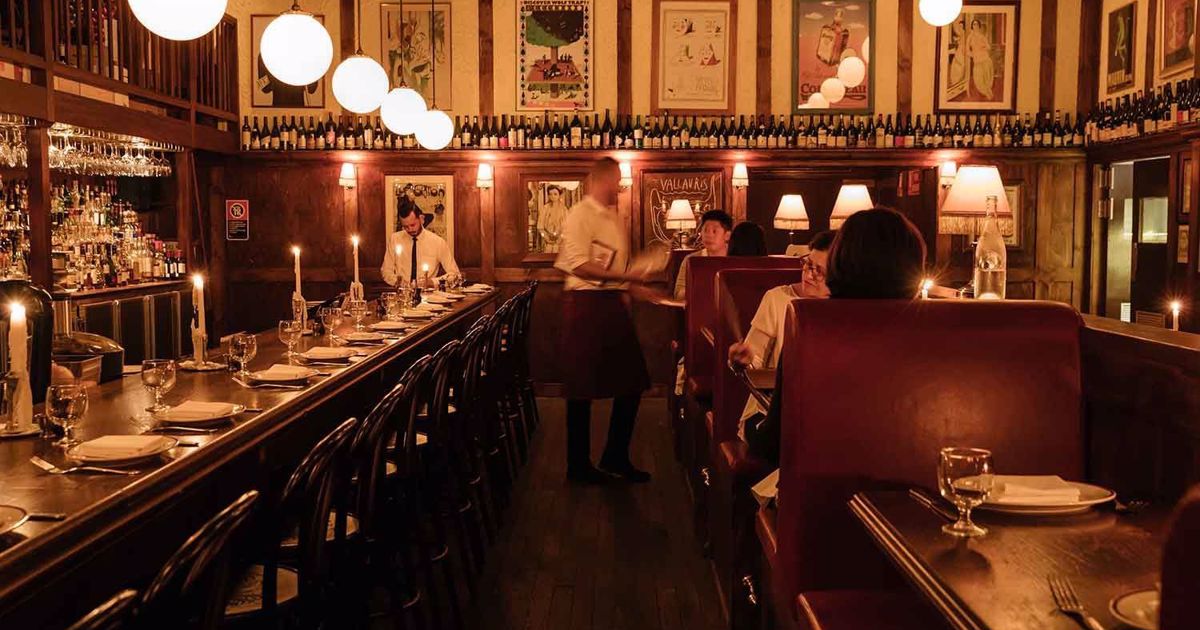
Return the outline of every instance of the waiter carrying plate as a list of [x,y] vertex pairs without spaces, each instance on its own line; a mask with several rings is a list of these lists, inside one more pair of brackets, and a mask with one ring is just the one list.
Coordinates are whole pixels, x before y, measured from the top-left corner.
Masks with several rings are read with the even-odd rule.
[[[566,273],[562,300],[563,320],[560,356],[568,357],[564,367],[564,394],[567,404],[567,479],[578,483],[601,483],[621,479],[634,482],[649,482],[650,474],[633,466],[629,450],[642,393],[649,387],[650,380],[630,311],[630,295],[651,301],[657,296],[644,285],[666,265],[666,253],[653,252],[631,261],[629,235],[616,211],[620,177],[618,162],[604,157],[592,166],[587,185],[587,195],[570,209],[564,221],[555,267]],[[592,465],[590,450],[590,421],[592,400],[608,398],[614,399],[606,447],[597,468]]]

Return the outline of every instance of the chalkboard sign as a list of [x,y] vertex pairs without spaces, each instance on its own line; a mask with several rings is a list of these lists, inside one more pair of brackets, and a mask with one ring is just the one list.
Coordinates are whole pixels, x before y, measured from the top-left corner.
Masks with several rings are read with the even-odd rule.
[[665,217],[673,199],[687,199],[697,217],[709,210],[720,209],[730,212],[724,202],[724,172],[720,170],[698,170],[700,171],[643,172],[641,187],[641,206],[643,231],[642,246],[646,246],[656,241],[671,244],[673,232],[665,228]]

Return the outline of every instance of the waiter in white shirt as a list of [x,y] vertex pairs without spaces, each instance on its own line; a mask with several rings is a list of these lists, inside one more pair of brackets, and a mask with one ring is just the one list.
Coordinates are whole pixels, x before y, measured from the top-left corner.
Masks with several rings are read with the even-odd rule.
[[[618,478],[638,482],[648,481],[651,475],[634,467],[628,454],[641,396],[651,384],[630,311],[628,290],[644,291],[642,275],[629,272],[630,239],[615,210],[619,188],[620,173],[617,161],[603,157],[591,168],[586,196],[570,209],[563,224],[556,267],[567,274],[562,298],[563,320],[560,356],[569,357],[564,363],[564,396],[567,400],[567,479],[582,483],[601,483]],[[589,431],[592,399],[613,398],[613,408],[605,450],[596,469],[591,462]]]
[[402,230],[390,235],[381,269],[383,280],[394,287],[401,281],[415,282],[419,279],[423,280],[427,269],[431,278],[437,278],[447,273],[459,273],[459,269],[445,240],[437,234],[425,229],[422,209],[405,199],[398,211]]

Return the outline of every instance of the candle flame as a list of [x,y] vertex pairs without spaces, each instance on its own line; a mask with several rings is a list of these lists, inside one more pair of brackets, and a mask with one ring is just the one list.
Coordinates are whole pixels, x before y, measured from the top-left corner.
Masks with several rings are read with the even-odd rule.
[[292,252],[295,256],[299,256],[301,251],[299,246],[292,246],[291,250]]
[[1174,315],[1178,315],[1181,310],[1181,302],[1177,300],[1170,302],[1170,307]]
[[923,281],[922,286],[923,290],[928,291],[934,287],[934,281],[928,278]]
[[9,303],[10,315],[15,320],[24,319],[26,314],[26,310],[23,304],[16,301],[14,301]]
[[354,234],[351,238],[351,240],[352,244],[357,247],[359,245],[360,241],[359,236]]
[[197,273],[192,276],[193,286],[202,290],[204,286],[204,280],[201,274]]

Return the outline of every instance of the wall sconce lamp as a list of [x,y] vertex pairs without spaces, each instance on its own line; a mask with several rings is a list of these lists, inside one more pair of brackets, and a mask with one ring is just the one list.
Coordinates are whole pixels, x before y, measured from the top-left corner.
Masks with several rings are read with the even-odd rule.
[[342,163],[338,184],[347,189],[353,189],[357,184],[357,173],[356,166],[352,163]]
[[477,174],[476,187],[482,189],[489,189],[494,187],[494,171],[493,166],[489,163],[485,162],[479,164]]
[[633,183],[632,176],[632,168],[630,162],[626,161],[619,162],[620,175],[619,186],[624,189],[631,188]]
[[940,184],[943,190],[947,190],[954,182],[957,172],[957,164],[953,161],[944,161],[939,166],[939,176]]
[[777,229],[787,230],[789,234],[789,244],[793,243],[793,238],[795,230],[807,230],[811,227],[803,197],[799,194],[788,194],[782,196],[773,221],[773,226]]
[[739,162],[734,165],[731,181],[733,187],[739,189],[747,188],[749,184],[748,172],[746,164]]

